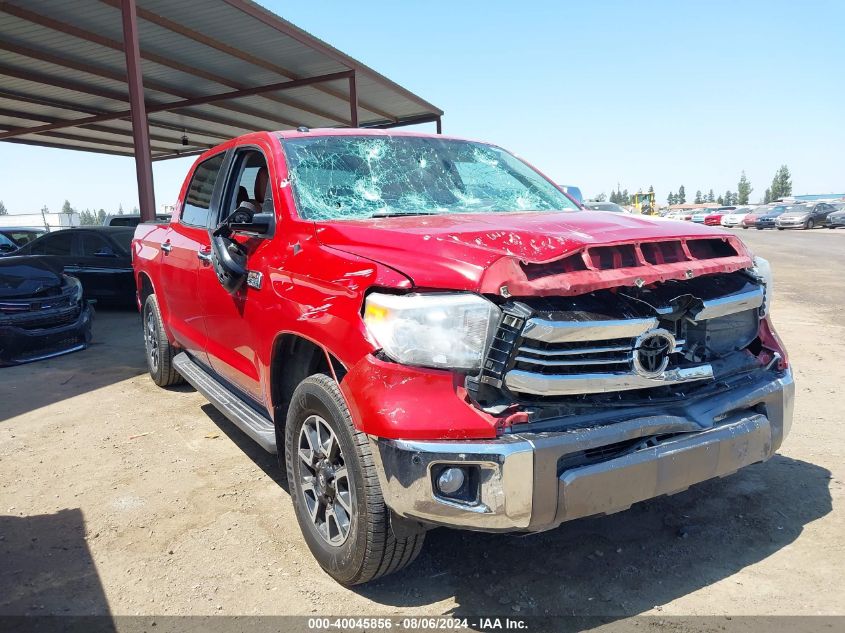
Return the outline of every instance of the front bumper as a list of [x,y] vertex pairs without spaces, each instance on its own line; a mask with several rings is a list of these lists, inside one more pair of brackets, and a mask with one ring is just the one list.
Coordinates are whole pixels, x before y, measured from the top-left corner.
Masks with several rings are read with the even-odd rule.
[[[38,314],[39,323],[36,328],[30,323],[25,327],[18,325],[0,325],[0,366],[16,365],[57,356],[86,348],[91,341],[94,310],[87,302],[83,302],[76,317],[70,322],[66,321],[64,314],[67,310],[46,310]],[[50,321],[62,323],[53,326]]]
[[802,219],[777,220],[775,224],[777,228],[803,228],[807,222],[806,218]]
[[[640,501],[683,490],[694,484],[735,472],[739,468],[769,459],[780,446],[791,425],[794,393],[792,374],[788,371],[776,376],[770,373],[753,383],[692,404],[682,404],[666,414],[553,433],[512,433],[493,440],[454,441],[388,440],[370,436],[385,501],[398,515],[427,523],[485,531],[542,531],[573,519],[623,510]],[[478,473],[476,501],[468,503],[448,499],[435,492],[433,471],[446,464],[476,467]],[[614,454],[610,449],[639,438],[644,442]],[[611,458],[588,458],[606,451],[611,452]]]

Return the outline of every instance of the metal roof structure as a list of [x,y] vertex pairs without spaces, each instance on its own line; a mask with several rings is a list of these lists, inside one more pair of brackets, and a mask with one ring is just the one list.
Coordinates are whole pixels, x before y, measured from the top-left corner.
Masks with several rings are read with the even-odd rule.
[[310,127],[389,127],[434,121],[439,129],[443,111],[368,67],[249,0],[0,0],[0,140],[5,141],[136,157],[142,215],[152,217],[154,207],[150,161],[197,154],[231,137],[258,130]]

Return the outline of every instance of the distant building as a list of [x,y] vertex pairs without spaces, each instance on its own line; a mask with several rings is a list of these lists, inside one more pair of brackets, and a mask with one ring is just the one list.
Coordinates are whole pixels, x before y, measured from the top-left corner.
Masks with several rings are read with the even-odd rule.
[[49,231],[73,227],[80,225],[80,218],[79,214],[75,212],[67,213],[51,213],[12,213],[0,216],[0,226],[11,227],[24,227],[43,228]]
[[833,200],[845,198],[845,193],[830,193],[828,194],[809,194],[793,196],[790,199],[797,201],[812,201],[825,199],[829,199]]

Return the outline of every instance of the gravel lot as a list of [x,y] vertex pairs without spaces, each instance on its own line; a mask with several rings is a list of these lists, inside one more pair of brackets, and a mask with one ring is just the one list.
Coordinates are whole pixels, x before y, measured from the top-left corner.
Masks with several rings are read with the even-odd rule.
[[845,487],[845,439],[842,428],[845,340],[845,231],[816,230],[807,232],[739,231],[756,253],[770,259],[776,276],[774,320],[788,347],[798,387],[794,428],[777,457],[722,480],[706,483],[678,495],[640,504],[622,514],[568,523],[551,532],[530,536],[484,535],[441,529],[431,532],[422,556],[404,572],[361,588],[345,590],[320,571],[303,544],[275,457],[265,454],[188,386],[164,392],[146,376],[138,316],[127,312],[99,312],[95,324],[96,344],[85,352],[21,367],[0,370],[0,614],[486,614],[722,615],[755,614],[845,615]]

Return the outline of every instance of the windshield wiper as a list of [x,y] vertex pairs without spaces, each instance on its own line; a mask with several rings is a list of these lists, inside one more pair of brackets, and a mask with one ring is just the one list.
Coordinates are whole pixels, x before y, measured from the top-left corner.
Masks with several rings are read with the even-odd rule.
[[435,215],[435,212],[421,211],[416,211],[414,212],[377,212],[370,216],[372,218],[383,218],[405,216],[414,216],[431,215]]

